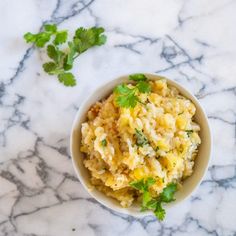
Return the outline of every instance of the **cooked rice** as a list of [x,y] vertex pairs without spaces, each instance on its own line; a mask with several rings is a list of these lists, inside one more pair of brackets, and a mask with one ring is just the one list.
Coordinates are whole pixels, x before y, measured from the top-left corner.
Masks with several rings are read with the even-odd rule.
[[[194,162],[197,152],[198,145],[201,143],[198,133],[200,129],[199,125],[194,122],[194,116],[196,109],[194,105],[191,101],[180,94],[176,88],[168,85],[165,79],[161,79],[156,81],[150,81],[151,89],[151,94],[138,94],[139,100],[143,103],[139,103],[133,108],[124,108],[118,107],[115,101],[117,95],[112,94],[106,99],[93,105],[87,115],[87,121],[82,124],[82,133],[81,150],[85,155],[84,164],[91,174],[91,182],[98,190],[103,192],[108,196],[112,197],[118,200],[123,207],[129,207],[138,197],[139,193],[129,186],[129,182],[149,177],[155,178],[156,182],[150,189],[153,196],[157,196],[168,184],[172,182],[181,183],[183,179],[191,175],[193,171]],[[140,130],[148,139],[148,143],[142,146],[137,146],[136,130]],[[106,140],[106,145],[103,144],[103,140]]]

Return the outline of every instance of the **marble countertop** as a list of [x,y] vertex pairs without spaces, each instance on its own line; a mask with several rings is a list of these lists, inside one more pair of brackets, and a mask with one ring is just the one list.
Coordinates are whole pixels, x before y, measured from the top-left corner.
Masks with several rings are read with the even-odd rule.
[[[0,66],[1,71],[0,78],[0,236],[90,236],[97,235],[104,236],[133,235],[137,236],[154,235],[236,235],[235,213],[236,209],[236,37],[236,0],[181,0],[177,1],[169,0],[131,0],[127,1],[121,0],[23,0],[19,1],[9,0],[0,2],[0,53],[1,57]],[[161,74],[177,81],[191,90],[199,99],[207,113],[212,130],[214,146],[209,169],[203,181],[195,193],[187,200],[167,212],[166,220],[161,224],[151,216],[139,219],[116,213],[104,207],[89,196],[78,181],[74,172],[69,154],[69,134],[73,119],[80,104],[87,94],[102,83],[120,75],[134,72],[148,72]],[[91,50],[82,55],[75,65],[74,70],[79,84],[72,88],[65,87],[42,71],[41,65],[44,60],[44,52],[27,45],[21,37],[26,31],[37,32],[46,22],[54,22],[61,28],[69,28],[71,31],[80,26],[105,26],[108,39],[106,45]]]

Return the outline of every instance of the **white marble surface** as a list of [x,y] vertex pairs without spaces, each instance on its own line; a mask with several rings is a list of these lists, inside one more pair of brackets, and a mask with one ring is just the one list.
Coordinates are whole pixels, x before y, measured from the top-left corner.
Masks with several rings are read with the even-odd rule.
[[[0,0],[0,7],[0,118],[0,236],[52,236],[133,235],[137,236],[154,235],[236,235],[236,62],[236,0],[220,0],[83,0],[79,1],[71,0]],[[73,118],[82,100],[86,97],[87,93],[102,83],[123,74],[132,72],[155,72],[176,80],[191,90],[200,100],[208,115],[213,134],[214,148],[209,170],[197,191],[187,200],[175,208],[168,211],[166,220],[162,223],[157,222],[154,217],[138,219],[125,215],[121,215],[107,209],[88,196],[77,179],[73,170],[69,153],[69,133]],[[89,51],[80,57],[74,68],[78,81],[78,86],[68,89],[42,71],[41,65],[45,55],[42,51],[33,48],[23,42],[22,35],[28,31],[37,32],[45,22],[55,22],[62,28],[74,29],[80,26],[102,25],[106,28],[108,39],[107,45]]]

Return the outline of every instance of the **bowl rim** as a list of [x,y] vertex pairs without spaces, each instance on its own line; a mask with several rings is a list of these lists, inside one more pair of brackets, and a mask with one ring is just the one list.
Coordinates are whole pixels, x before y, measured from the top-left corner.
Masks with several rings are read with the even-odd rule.
[[[70,155],[72,160],[72,164],[77,177],[82,185],[89,195],[101,204],[107,208],[115,211],[119,213],[126,214],[136,217],[142,217],[152,215],[152,211],[139,212],[135,213],[126,210],[130,208],[123,208],[120,206],[113,206],[109,205],[105,199],[101,199],[90,191],[87,185],[85,184],[84,179],[80,174],[80,170],[77,166],[75,159],[77,158],[73,154],[73,132],[75,129],[77,123],[80,119],[84,112],[82,112],[84,107],[90,100],[93,95],[104,87],[112,83],[117,82],[117,84],[121,84],[125,78],[128,78],[130,74],[124,74],[126,75],[121,75],[115,78],[105,82],[95,87],[81,103],[77,111],[73,121],[70,133]],[[195,95],[182,85],[180,83],[161,75],[156,74],[152,73],[141,73],[147,76],[156,77],[155,79],[149,79],[152,80],[166,79],[167,83],[176,88],[180,91],[180,93],[184,92],[185,93],[184,97],[188,98],[190,100],[195,104],[197,104],[203,115],[205,119],[205,123],[207,131],[209,138],[209,153],[207,162],[204,168],[205,168],[203,173],[201,177],[192,190],[187,195],[177,202],[175,201],[165,205],[165,209],[169,209],[174,207],[179,204],[182,203],[195,193],[201,183],[207,172],[209,165],[211,157],[212,151],[212,134],[207,115],[204,109],[200,103]],[[121,81],[118,83],[119,79]],[[105,195],[104,193],[101,194]],[[134,74],[136,73],[131,73]]]

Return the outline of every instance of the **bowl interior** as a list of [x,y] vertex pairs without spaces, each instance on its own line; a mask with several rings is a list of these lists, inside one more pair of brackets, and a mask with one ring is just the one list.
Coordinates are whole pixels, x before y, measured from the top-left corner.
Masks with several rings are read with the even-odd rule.
[[[71,134],[71,153],[74,166],[76,172],[81,182],[90,194],[97,200],[104,205],[110,208],[119,212],[129,214],[135,216],[142,216],[150,214],[150,212],[140,212],[140,207],[134,204],[129,208],[122,208],[119,203],[115,200],[98,191],[91,186],[89,179],[89,174],[88,170],[84,167],[83,162],[83,155],[80,151],[81,129],[81,125],[86,119],[87,112],[92,105],[96,102],[108,96],[112,91],[115,86],[123,82],[128,82],[128,76],[124,76],[117,79],[111,81],[99,88],[88,97],[86,101],[81,105],[73,123]],[[199,151],[195,161],[194,170],[193,174],[188,178],[184,181],[183,186],[176,194],[176,201],[166,205],[166,208],[172,207],[182,201],[192,193],[194,189],[198,186],[207,168],[210,157],[211,145],[211,138],[210,131],[207,119],[205,114],[199,103],[195,97],[185,89],[177,83],[171,80],[167,79],[168,84],[174,86],[179,90],[181,94],[190,99],[195,105],[196,109],[196,113],[194,119],[199,124],[201,128],[200,135],[202,142],[199,147]],[[153,80],[160,79],[158,75],[146,74],[149,79]]]

